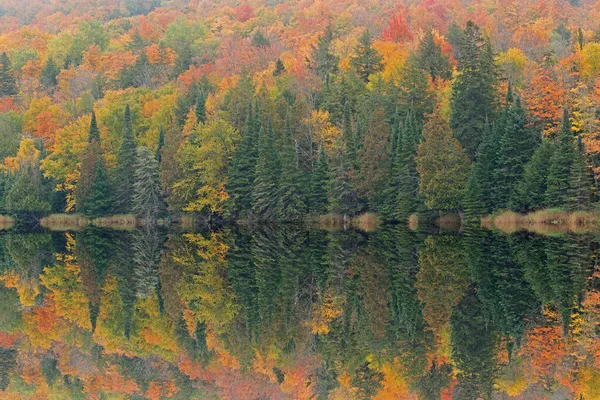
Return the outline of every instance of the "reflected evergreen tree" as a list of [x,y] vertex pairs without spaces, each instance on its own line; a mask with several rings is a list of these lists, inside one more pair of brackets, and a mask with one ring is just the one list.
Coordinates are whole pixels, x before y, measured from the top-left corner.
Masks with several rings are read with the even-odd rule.
[[134,284],[137,298],[147,298],[151,296],[156,292],[159,285],[159,270],[162,247],[164,239],[159,231],[153,228],[145,228],[135,232],[132,239],[132,245],[134,273]]
[[13,370],[17,365],[16,359],[17,357],[17,350],[12,348],[4,347],[0,347],[0,390],[5,391],[10,383],[10,376]]

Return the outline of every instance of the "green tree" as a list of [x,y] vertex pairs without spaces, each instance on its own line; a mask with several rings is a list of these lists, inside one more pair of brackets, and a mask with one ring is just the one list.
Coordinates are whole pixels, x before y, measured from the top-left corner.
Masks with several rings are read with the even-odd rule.
[[550,207],[559,207],[567,205],[569,201],[569,193],[571,173],[571,167],[576,155],[576,150],[573,141],[573,135],[568,111],[566,108],[564,112],[561,130],[555,150],[552,156],[548,170],[546,197],[546,204]]
[[552,159],[555,149],[555,144],[548,140],[543,140],[541,144],[536,150],[528,163],[525,167],[521,180],[517,183],[513,197],[511,201],[511,207],[517,211],[524,212],[546,207],[546,199],[545,195],[547,188],[547,177],[551,159]]
[[0,56],[0,97],[4,97],[13,96],[18,93],[16,82],[12,68],[10,60],[4,51]]
[[256,166],[256,176],[252,190],[252,214],[254,218],[261,219],[273,219],[276,215],[279,194],[278,189],[281,167],[278,153],[275,147],[275,142],[274,131],[270,125],[266,132],[264,128],[259,131],[259,139],[258,158]]
[[17,157],[19,167],[15,177],[12,177],[13,183],[5,188],[7,191],[4,201],[4,208],[9,211],[32,212],[44,212],[50,210],[50,205],[47,200],[46,195],[43,191],[42,178],[39,166],[39,152],[34,148],[32,139],[26,139],[21,142],[19,153]]
[[496,109],[496,92],[495,88],[496,76],[493,54],[488,40],[483,39],[478,26],[469,20],[462,36],[460,47],[459,68],[459,74],[453,85],[451,104],[451,119],[450,123],[455,136],[459,141],[469,156],[473,159],[481,142],[486,122],[494,120]]
[[133,186],[134,180],[133,173],[136,160],[136,145],[133,130],[133,124],[130,106],[127,104],[124,112],[123,131],[120,147],[117,154],[116,165],[114,173],[115,193],[115,213],[130,213],[132,206]]
[[86,215],[92,218],[102,217],[111,214],[113,204],[111,188],[109,184],[108,178],[102,157],[100,155],[95,163],[94,177],[90,187],[89,197],[85,201],[83,210]]
[[431,209],[447,210],[460,209],[465,192],[470,166],[469,158],[459,143],[453,136],[447,121],[441,114],[440,110],[436,109],[423,128],[423,139],[417,148],[416,167],[420,177],[419,192],[423,194],[426,206]]
[[589,207],[593,197],[595,185],[592,171],[589,165],[584,146],[581,140],[581,135],[578,138],[578,149],[575,154],[575,158],[571,166],[569,184],[569,200],[568,207],[572,210],[582,210]]
[[58,83],[57,78],[60,72],[60,69],[51,56],[47,60],[41,72],[40,78],[40,82],[48,89],[55,87]]
[[311,175],[311,182],[309,200],[309,209],[312,214],[318,215],[322,215],[327,212],[329,204],[328,195],[331,183],[330,173],[328,160],[323,146],[320,146],[319,155],[315,171]]
[[435,40],[433,33],[433,31],[429,30],[420,42],[417,51],[417,55],[418,63],[422,69],[426,70],[430,76],[434,81],[438,79],[451,79],[452,72],[449,57],[443,54],[441,47]]
[[150,223],[154,223],[164,210],[164,204],[161,194],[161,190],[159,174],[159,165],[153,153],[146,146],[142,146],[137,149],[136,159],[133,171],[134,178],[132,202],[133,210],[137,216]]
[[165,135],[163,127],[161,126],[159,130],[159,134],[158,139],[156,154],[155,156],[160,166],[162,159],[162,151],[165,145]]
[[314,71],[321,80],[326,80],[328,76],[337,73],[339,60],[337,56],[331,53],[330,48],[333,37],[333,32],[330,26],[324,32],[319,38],[316,47],[313,44],[311,58],[308,62],[309,67]]
[[196,103],[195,112],[197,120],[202,123],[206,122],[206,95],[204,91],[203,92],[202,90],[198,96]]
[[300,219],[307,211],[307,206],[304,200],[305,198],[302,188],[302,174],[299,166],[295,143],[292,132],[291,124],[288,118],[281,152],[281,176],[279,180],[278,219],[286,221],[292,221]]
[[92,111],[90,126],[88,134],[88,142],[81,160],[81,164],[79,172],[79,179],[77,183],[75,195],[76,201],[76,207],[79,212],[85,212],[85,204],[90,194],[91,186],[95,176],[96,170],[96,164],[101,157],[102,151],[101,147],[99,130],[97,124],[96,116],[94,111]]
[[358,40],[358,44],[355,49],[355,55],[351,58],[350,63],[364,82],[368,82],[369,76],[374,73],[379,72],[383,70],[382,58],[376,50],[372,46],[372,38],[369,31],[365,30]]

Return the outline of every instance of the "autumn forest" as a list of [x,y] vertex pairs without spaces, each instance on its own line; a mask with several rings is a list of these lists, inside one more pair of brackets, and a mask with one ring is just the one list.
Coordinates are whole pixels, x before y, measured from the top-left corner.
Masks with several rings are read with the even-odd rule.
[[600,1],[581,0],[0,0],[0,399],[486,399],[600,399],[600,49]]

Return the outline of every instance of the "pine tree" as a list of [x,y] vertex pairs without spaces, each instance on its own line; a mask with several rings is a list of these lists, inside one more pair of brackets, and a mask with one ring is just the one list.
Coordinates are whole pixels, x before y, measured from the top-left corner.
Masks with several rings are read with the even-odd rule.
[[282,75],[285,71],[285,67],[282,61],[278,58],[276,62],[275,70],[273,72],[273,76],[277,77],[278,76]]
[[454,137],[446,120],[439,109],[436,109],[423,128],[423,139],[419,145],[416,160],[416,164],[420,179],[419,192],[424,195],[425,204],[429,209],[446,210],[460,209],[465,194],[470,164],[468,156]]
[[0,97],[5,97],[17,95],[18,91],[14,74],[12,70],[11,63],[5,51],[0,55]]
[[109,185],[108,178],[102,157],[100,155],[95,163],[94,177],[90,187],[89,197],[85,201],[83,210],[86,215],[92,218],[102,217],[110,214],[112,210],[112,200],[111,189]]
[[241,143],[234,153],[234,157],[231,165],[228,171],[228,176],[227,191],[230,196],[230,211],[233,216],[238,217],[248,213],[252,206],[252,190],[254,182],[258,155],[258,141],[260,126],[260,120],[258,117],[258,109],[254,114],[250,103],[244,132]]
[[417,122],[411,112],[407,117],[401,138],[401,144],[397,153],[397,158],[398,170],[397,174],[399,186],[396,203],[395,214],[397,220],[402,221],[406,221],[411,214],[417,209],[418,201],[419,179],[415,159],[416,154],[421,135],[417,126]]
[[299,168],[297,155],[290,122],[288,118],[286,123],[286,127],[281,154],[281,176],[279,180],[279,188],[278,219],[285,221],[293,221],[298,220],[304,216],[308,210],[305,202],[301,185],[302,179],[302,175]]
[[469,21],[463,34],[460,49],[459,68],[460,72],[453,86],[451,105],[451,126],[455,136],[459,141],[469,156],[473,159],[481,142],[486,122],[494,120],[496,105],[496,92],[495,88],[496,76],[493,55],[489,41],[483,39],[479,29],[473,22]]
[[351,165],[355,167],[358,165],[357,152],[357,146],[356,137],[355,133],[352,128],[352,117],[349,104],[350,103],[346,102],[344,108],[343,117],[342,138],[345,148],[346,155]]
[[47,60],[41,72],[40,78],[40,82],[48,89],[55,87],[58,83],[57,78],[60,72],[60,69],[54,61],[51,55]]
[[507,118],[505,130],[500,139],[500,146],[498,152],[498,167],[495,171],[498,207],[503,208],[509,207],[516,186],[522,177],[525,166],[531,157],[536,148],[538,143],[537,136],[532,130],[527,127],[527,117],[525,111],[521,105],[519,97],[510,107]]
[[589,207],[592,200],[595,185],[593,176],[593,172],[589,166],[589,162],[586,155],[584,146],[581,140],[581,136],[578,136],[578,151],[575,152],[575,157],[571,166],[569,184],[569,201],[568,206],[570,210],[583,210]]
[[316,168],[311,177],[311,183],[309,201],[310,212],[315,215],[322,215],[327,212],[329,204],[328,195],[330,188],[331,181],[328,161],[324,146],[320,146],[319,155]]
[[349,166],[349,160],[342,154],[340,163],[336,167],[334,171],[334,178],[331,187],[331,200],[330,207],[332,212],[345,216],[353,216],[361,210],[361,202],[353,186],[351,173],[352,170]]
[[134,173],[133,193],[132,202],[133,210],[138,217],[149,223],[154,223],[164,210],[164,205],[161,194],[161,190],[159,174],[159,165],[153,153],[146,146],[140,146],[137,150],[135,165],[133,169]]
[[568,111],[566,108],[564,112],[561,130],[555,152],[550,160],[550,164],[548,171],[546,196],[546,203],[548,207],[561,207],[569,204],[570,173],[572,164],[575,158],[576,150],[573,141],[573,135]]
[[552,159],[555,149],[555,144],[547,140],[543,140],[541,144],[536,150],[525,168],[521,179],[516,186],[511,202],[511,208],[520,212],[526,212],[535,210],[546,206],[547,177],[551,159]]
[[133,175],[134,167],[136,160],[136,145],[133,130],[133,125],[131,111],[129,105],[126,105],[123,121],[123,133],[119,150],[117,154],[116,165],[114,174],[115,190],[115,213],[129,213],[132,207],[133,185],[134,180]]
[[279,157],[275,145],[275,141],[273,129],[269,126],[266,131],[262,128],[259,134],[258,160],[257,160],[254,184],[252,190],[252,216],[260,220],[266,220],[273,219],[276,215],[276,210],[278,203],[278,180],[281,169]]
[[197,120],[197,121],[202,123],[206,122],[206,96],[204,92],[202,90],[198,96],[195,109],[195,113]]
[[[330,46],[333,39],[333,31],[329,26],[324,33],[319,38],[316,47],[312,45],[312,52],[311,59],[308,63],[310,68],[314,71],[321,80],[325,80],[329,75],[337,73],[339,58],[330,51]],[[279,69],[279,63],[276,68]]]
[[4,207],[7,211],[32,212],[41,212],[50,211],[50,206],[42,190],[42,176],[39,167],[39,160],[36,158],[27,161],[22,165],[16,175],[14,182],[10,188],[6,195]]
[[425,35],[419,44],[418,50],[417,51],[418,63],[420,67],[427,71],[434,81],[441,78],[446,80],[451,78],[452,72],[449,58],[445,55],[442,52],[441,46],[435,42],[433,31],[429,30]]
[[352,57],[350,61],[351,66],[355,69],[358,75],[362,78],[364,82],[368,82],[369,76],[374,73],[379,72],[383,70],[382,58],[376,50],[372,46],[372,38],[369,31],[365,30],[359,38],[357,47],[355,49],[355,56]]
[[82,157],[78,181],[75,194],[76,202],[76,207],[78,212],[85,212],[86,207],[85,204],[90,194],[92,184],[94,180],[96,172],[96,164],[101,157],[102,149],[101,150],[100,135],[94,110],[92,112],[90,126],[88,134],[88,142],[86,148]]
[[160,166],[162,159],[162,151],[165,145],[165,136],[164,131],[162,125],[159,130],[159,134],[158,139],[156,154],[155,156]]

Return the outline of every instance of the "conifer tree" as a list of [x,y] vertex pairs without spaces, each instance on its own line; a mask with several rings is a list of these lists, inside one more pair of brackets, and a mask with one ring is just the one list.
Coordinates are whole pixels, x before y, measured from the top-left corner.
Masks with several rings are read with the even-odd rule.
[[304,201],[303,193],[301,185],[302,179],[302,175],[299,168],[297,154],[289,118],[286,123],[286,126],[281,153],[281,176],[279,182],[278,219],[285,221],[292,221],[300,219],[307,211],[307,207]]
[[164,210],[164,204],[162,200],[159,173],[159,165],[153,153],[146,146],[140,146],[137,150],[136,155],[136,159],[133,171],[134,171],[133,195],[132,200],[133,210],[137,216],[149,223],[154,223]]
[[510,106],[503,135],[500,138],[498,153],[498,168],[494,171],[495,175],[497,194],[497,206],[501,208],[507,208],[514,194],[515,187],[522,177],[525,166],[531,157],[538,143],[537,136],[532,130],[527,127],[527,117],[518,97],[514,104]]
[[279,156],[275,147],[275,141],[273,129],[269,126],[267,130],[261,129],[259,133],[259,139],[258,158],[256,167],[254,184],[252,190],[252,214],[254,218],[267,220],[272,219],[276,216],[276,209],[278,202],[278,183],[281,168],[280,163]]
[[451,105],[451,124],[454,134],[470,157],[474,159],[476,151],[480,145],[487,120],[493,121],[495,116],[496,102],[496,93],[495,86],[496,76],[493,55],[489,41],[483,39],[478,26],[469,20],[462,36],[460,48],[459,69],[459,74],[453,86]]
[[349,104],[347,101],[344,106],[343,118],[342,137],[344,144],[347,157],[351,165],[356,167],[358,162],[357,157],[357,149],[356,136],[353,130],[352,125],[352,117]]
[[332,212],[339,214],[345,217],[349,216],[353,216],[361,210],[361,202],[353,186],[351,174],[351,169],[349,166],[349,162],[345,156],[341,154],[341,160],[333,172],[334,174],[334,178],[331,187],[331,199],[330,208]]
[[555,145],[551,141],[543,140],[541,144],[536,150],[525,168],[521,179],[516,186],[511,203],[511,208],[516,211],[523,212],[532,211],[546,206],[547,177],[551,159],[555,150]]
[[129,105],[126,105],[123,121],[123,132],[120,147],[117,154],[116,165],[114,174],[115,190],[115,213],[126,213],[131,212],[133,191],[133,184],[134,180],[133,176],[134,166],[136,162],[136,145],[133,130],[133,125],[131,111]]
[[573,135],[568,111],[565,107],[563,118],[562,125],[555,151],[550,161],[550,165],[548,171],[546,196],[546,203],[548,207],[561,207],[569,204],[569,194],[571,171],[571,167],[576,157],[576,150],[573,141]]
[[201,91],[199,95],[198,96],[195,109],[195,113],[197,120],[197,121],[202,123],[206,122],[206,95],[204,91]]
[[423,139],[419,145],[416,160],[416,167],[420,177],[419,191],[424,197],[425,204],[429,209],[448,210],[457,209],[461,207],[465,192],[470,165],[469,158],[458,142],[453,136],[448,124],[438,107],[430,117],[423,129]]
[[103,160],[101,156],[99,156],[95,163],[94,177],[90,187],[89,195],[84,204],[84,208],[83,210],[86,215],[92,218],[102,217],[110,214],[112,210],[112,194]]
[[442,52],[441,46],[436,42],[432,30],[429,30],[425,35],[419,44],[417,51],[418,62],[421,67],[426,70],[434,81],[438,79],[450,79],[452,74],[449,57],[445,55]]
[[162,125],[159,130],[159,134],[158,139],[156,154],[155,156],[160,166],[161,163],[162,157],[162,151],[165,145],[165,136],[164,131]]
[[364,82],[368,82],[369,76],[374,73],[379,72],[383,69],[382,58],[376,50],[372,46],[372,38],[369,31],[365,30],[359,38],[357,47],[355,49],[355,54],[350,61],[351,66],[355,69],[358,75],[362,78]]
[[417,209],[418,201],[419,179],[415,159],[416,154],[421,135],[414,116],[411,112],[407,117],[401,139],[401,144],[397,153],[398,175],[399,189],[397,196],[395,214],[398,221],[405,221]]
[[60,69],[54,61],[51,55],[47,60],[41,72],[40,81],[45,87],[49,89],[55,87],[57,84],[57,78],[60,72]]
[[96,164],[101,157],[101,150],[100,136],[95,113],[92,110],[90,126],[88,134],[88,142],[81,161],[81,165],[79,173],[79,179],[77,184],[75,196],[76,200],[76,207],[79,212],[85,212],[86,208],[85,204],[90,194],[91,187],[95,177],[96,171]]
[[[330,26],[325,31],[319,38],[316,47],[312,45],[312,53],[311,60],[309,60],[309,66],[317,75],[321,80],[325,80],[329,75],[337,73],[339,58],[330,51],[330,46],[333,39],[333,32]],[[279,62],[283,68],[283,64],[278,59],[277,69],[280,70]]]
[[39,159],[35,156],[26,160],[21,164],[12,184],[6,195],[4,202],[4,208],[8,211],[33,212],[44,212],[50,210],[50,206],[43,191],[41,170],[39,168]]
[[0,56],[0,97],[4,97],[13,96],[18,93],[16,82],[12,68],[11,63],[5,51]]
[[583,210],[589,207],[592,200],[595,184],[594,185],[593,173],[589,165],[584,146],[581,140],[581,136],[578,136],[578,148],[575,153],[575,157],[571,166],[569,184],[569,201],[568,206],[570,210]]
[[240,146],[236,149],[232,163],[228,171],[228,177],[227,190],[230,196],[230,211],[234,216],[238,217],[248,213],[252,206],[252,190],[254,182],[258,155],[258,141],[260,126],[260,121],[258,117],[258,109],[253,114],[252,104],[250,104],[246,124]]
[[328,210],[329,203],[328,196],[331,181],[328,161],[324,146],[320,145],[319,156],[316,168],[311,177],[311,183],[309,200],[310,212],[316,215],[324,215]]

